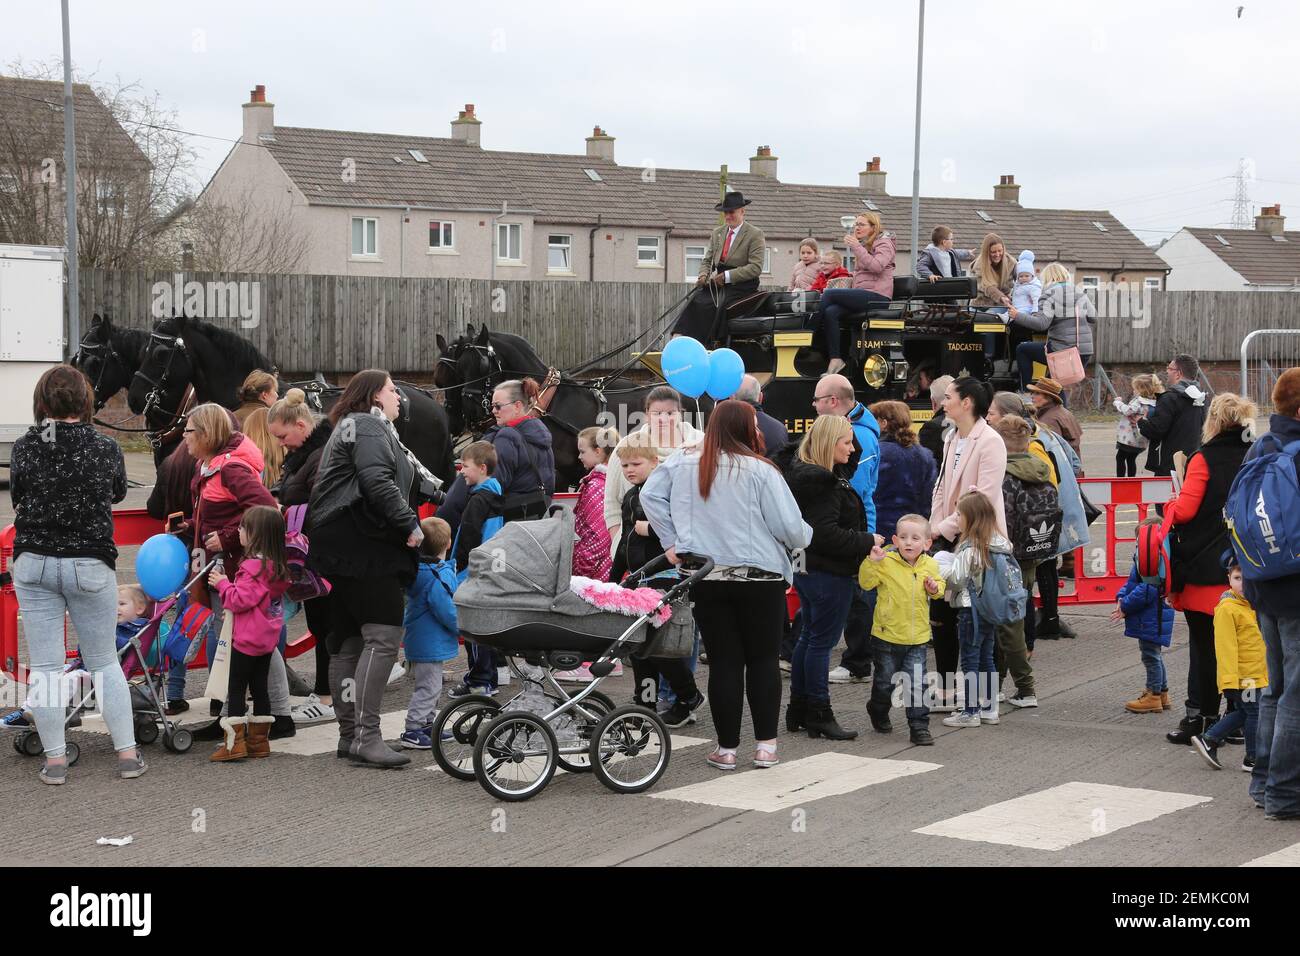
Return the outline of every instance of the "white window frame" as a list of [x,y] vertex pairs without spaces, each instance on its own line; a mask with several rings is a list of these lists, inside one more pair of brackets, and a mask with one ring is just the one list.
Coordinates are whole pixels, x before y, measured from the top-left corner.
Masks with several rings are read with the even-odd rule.
[[[377,260],[379,256],[379,232],[378,228],[379,222],[378,217],[360,216],[351,216],[350,221],[350,231],[349,236],[350,258],[357,260]],[[361,223],[361,251],[357,253],[352,232],[357,222]],[[372,225],[373,248],[367,252],[367,223]]]
[[1087,291],[1095,292],[1099,290],[1101,281],[1099,277],[1095,276],[1087,276],[1079,278],[1079,287]]
[[763,275],[771,275],[772,255],[773,251],[771,247],[765,246],[764,251],[763,263],[761,273]]
[[455,222],[448,220],[429,220],[430,232],[436,226],[438,230],[440,241],[445,237],[450,229],[450,241],[437,246],[429,245],[428,252],[432,254],[448,254],[456,252],[455,238]]
[[[573,236],[569,234],[547,234],[547,275],[573,275]],[[567,265],[561,268],[553,266],[551,260],[551,254],[552,250],[562,250],[566,252]]]
[[[656,236],[637,236],[636,241],[636,267],[653,268],[662,268],[662,237]],[[642,244],[645,243],[653,244],[653,259],[646,259],[641,256],[644,251],[650,251],[650,247]]]
[[[691,282],[697,278],[707,254],[707,244],[689,244],[684,246],[684,281]],[[692,268],[692,260],[696,262]],[[698,254],[692,251],[698,249]]]
[[[522,237],[522,223],[514,223],[498,222],[497,226],[495,256],[498,264],[510,264],[519,265],[523,263]],[[516,237],[514,244],[515,256],[510,257],[511,245],[510,237],[513,233]],[[504,247],[502,242],[503,230],[505,231],[505,238]]]
[[1148,276],[1144,278],[1144,288],[1153,291],[1161,291],[1162,287],[1162,279],[1158,276]]
[[851,273],[855,270],[856,259],[853,253],[846,247],[841,247],[835,246],[835,251],[839,252],[843,260],[843,267]]

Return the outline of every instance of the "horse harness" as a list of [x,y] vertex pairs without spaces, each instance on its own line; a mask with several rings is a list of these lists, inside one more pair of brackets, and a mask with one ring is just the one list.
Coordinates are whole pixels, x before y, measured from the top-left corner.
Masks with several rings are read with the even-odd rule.
[[[516,375],[524,376],[528,373],[508,372],[502,365],[497,352],[490,342],[485,345],[473,343],[466,347],[482,354],[487,365],[486,374],[461,386],[465,395],[482,408],[483,417],[478,424],[481,429],[491,427],[495,422],[491,407],[491,396],[496,386],[504,379],[497,376]],[[538,418],[549,420],[565,431],[576,437],[580,429],[569,422],[551,413],[549,408],[563,382],[563,373],[549,365],[537,397],[529,411],[536,414]],[[596,388],[588,388],[595,395],[602,413],[607,405],[603,392]],[[475,382],[484,382],[486,386],[476,389],[468,388]],[[447,361],[454,365],[454,361],[440,357],[439,362]]]
[[[147,395],[141,415],[147,422],[150,413],[158,409],[169,380],[172,365],[178,352],[184,352],[186,348],[183,338],[164,334],[157,331],[150,331],[150,341],[156,339],[165,344],[168,350],[162,373],[157,380],[147,375],[141,367],[134,374],[152,387]],[[158,449],[182,436],[189,412],[195,407],[197,395],[193,383],[188,381],[178,406],[174,411],[163,410],[162,414],[168,416],[170,422],[162,428],[148,431],[146,435],[152,447]]]

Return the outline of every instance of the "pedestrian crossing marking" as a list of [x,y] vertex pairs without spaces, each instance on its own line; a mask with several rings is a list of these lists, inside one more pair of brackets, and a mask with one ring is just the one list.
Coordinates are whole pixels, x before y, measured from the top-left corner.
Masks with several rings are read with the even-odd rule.
[[1210,797],[1181,793],[1080,782],[1070,782],[1059,786],[998,803],[917,829],[912,832],[957,839],[1055,851],[1193,806],[1211,801]]
[[850,793],[865,787],[903,777],[939,769],[942,765],[910,760],[890,760],[862,757],[836,752],[826,752],[764,769],[729,773],[704,782],[651,794],[652,798],[675,800],[770,813],[806,804],[822,798]]
[[1243,867],[1295,867],[1300,866],[1300,842],[1283,849],[1249,861],[1240,865]]

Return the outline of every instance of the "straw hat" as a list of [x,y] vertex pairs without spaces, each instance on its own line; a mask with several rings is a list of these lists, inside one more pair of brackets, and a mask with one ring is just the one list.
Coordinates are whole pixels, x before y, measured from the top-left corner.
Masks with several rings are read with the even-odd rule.
[[1063,387],[1057,381],[1049,377],[1043,377],[1033,384],[1028,386],[1028,391],[1032,392],[1036,392],[1054,400],[1059,403],[1062,403]]

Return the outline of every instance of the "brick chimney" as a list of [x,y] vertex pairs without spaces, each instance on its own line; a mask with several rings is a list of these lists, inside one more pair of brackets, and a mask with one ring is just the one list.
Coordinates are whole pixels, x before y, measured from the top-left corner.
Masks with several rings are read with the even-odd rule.
[[475,116],[475,105],[467,103],[456,119],[451,122],[451,134],[453,139],[461,141],[472,146],[479,146],[481,121]]
[[1285,218],[1281,215],[1280,204],[1265,207],[1261,207],[1259,214],[1254,219],[1254,230],[1273,236],[1283,235]]
[[994,199],[1000,201],[1007,201],[1019,204],[1019,197],[1020,185],[1015,183],[1013,174],[1000,175],[1000,182],[994,188]]
[[597,124],[593,129],[592,135],[586,138],[586,157],[600,159],[611,163],[615,162],[614,153],[615,138],[608,134]]
[[257,144],[267,137],[273,138],[274,122],[274,105],[266,100],[266,86],[259,84],[250,93],[250,101],[242,105],[243,117],[243,130],[241,140],[246,143]]
[[749,161],[749,170],[751,174],[767,176],[773,179],[777,179],[778,163],[778,157],[772,155],[771,146],[765,145],[757,147],[755,156],[751,157]]
[[869,194],[885,195],[886,173],[881,170],[881,158],[876,156],[869,161],[865,170],[859,172],[859,185],[861,190]]

